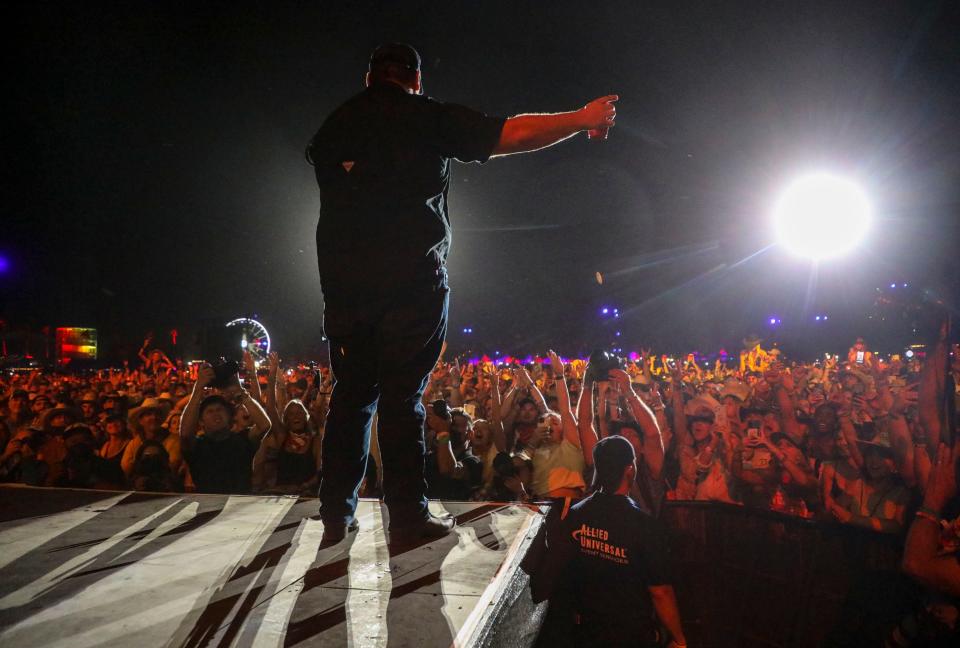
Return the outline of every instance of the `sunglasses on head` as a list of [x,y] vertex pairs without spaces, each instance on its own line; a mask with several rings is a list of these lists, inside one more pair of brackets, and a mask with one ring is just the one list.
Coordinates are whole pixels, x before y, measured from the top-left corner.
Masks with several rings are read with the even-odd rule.
[[691,423],[700,422],[712,424],[715,420],[715,417],[710,415],[698,415],[694,416],[688,417],[688,419]]

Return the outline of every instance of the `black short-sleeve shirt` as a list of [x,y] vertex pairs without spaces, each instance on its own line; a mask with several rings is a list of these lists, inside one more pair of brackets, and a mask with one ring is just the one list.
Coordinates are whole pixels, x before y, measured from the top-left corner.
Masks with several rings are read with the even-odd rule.
[[434,277],[446,261],[451,241],[447,201],[452,158],[465,162],[484,162],[490,157],[500,137],[504,121],[459,105],[446,104],[421,95],[410,94],[390,83],[376,83],[338,107],[327,119],[311,140],[307,152],[319,185],[321,205],[317,234],[320,274],[327,300],[369,284],[395,286],[408,281],[413,283]]
[[536,575],[549,591],[562,580],[565,573],[575,590],[576,603],[584,626],[601,645],[615,644],[624,637],[640,637],[651,630],[653,610],[647,587],[672,584],[672,570],[667,532],[660,521],[647,515],[628,497],[598,492],[571,507],[565,520],[549,533],[546,559]]
[[252,470],[253,459],[259,445],[250,439],[246,432],[228,434],[224,438],[215,439],[207,435],[199,436],[195,439],[191,447],[183,447],[183,454],[198,492],[205,493],[242,494],[251,492]]

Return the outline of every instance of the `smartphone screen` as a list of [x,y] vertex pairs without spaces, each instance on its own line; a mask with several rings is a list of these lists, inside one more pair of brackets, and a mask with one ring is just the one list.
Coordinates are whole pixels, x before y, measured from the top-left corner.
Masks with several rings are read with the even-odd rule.
[[856,363],[861,364],[865,363],[864,362],[864,357],[865,353],[862,351],[857,351],[856,356]]

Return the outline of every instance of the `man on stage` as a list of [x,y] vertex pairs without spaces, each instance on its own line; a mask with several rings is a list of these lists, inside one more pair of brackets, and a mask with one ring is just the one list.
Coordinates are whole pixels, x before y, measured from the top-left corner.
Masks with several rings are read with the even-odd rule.
[[451,239],[447,202],[452,157],[462,162],[486,162],[490,157],[532,151],[550,146],[584,130],[604,132],[615,124],[615,94],[594,100],[577,111],[552,114],[525,114],[506,119],[490,117],[462,106],[442,103],[422,95],[420,55],[409,45],[392,43],[378,46],[371,55],[365,89],[335,110],[314,136],[306,152],[320,187],[321,208],[317,232],[318,261],[325,304],[324,322],[335,380],[323,445],[320,517],[324,524],[324,543],[337,542],[356,527],[357,494],[369,453],[371,418],[378,411],[378,435],[383,465],[383,487],[390,518],[390,537],[393,544],[446,535],[453,527],[453,519],[437,519],[428,513],[425,495],[422,391],[441,350],[446,333],[449,294],[445,265]]

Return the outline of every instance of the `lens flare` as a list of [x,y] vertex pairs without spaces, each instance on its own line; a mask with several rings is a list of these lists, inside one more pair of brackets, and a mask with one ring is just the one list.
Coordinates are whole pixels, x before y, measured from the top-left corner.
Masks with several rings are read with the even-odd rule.
[[773,214],[778,242],[795,255],[817,260],[839,256],[853,249],[862,239],[869,228],[872,208],[863,190],[851,180],[824,173],[817,173],[798,179],[784,191],[777,203]]

